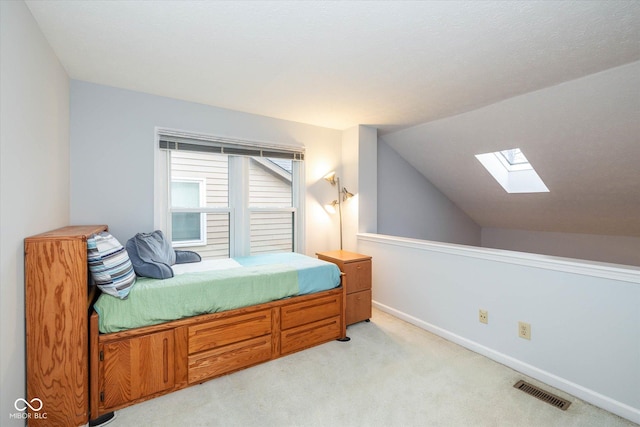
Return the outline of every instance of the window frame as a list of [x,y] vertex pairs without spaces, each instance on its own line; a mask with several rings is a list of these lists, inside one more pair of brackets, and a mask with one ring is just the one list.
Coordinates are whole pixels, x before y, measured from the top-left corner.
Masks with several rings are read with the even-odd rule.
[[541,193],[550,191],[530,163],[522,163],[510,166],[501,151],[517,150],[515,149],[497,151],[475,155],[476,158],[489,173],[500,185],[507,193]]
[[[174,209],[179,212],[227,213],[229,217],[229,257],[248,256],[251,252],[250,229],[250,219],[252,211],[282,211],[293,212],[292,248],[293,252],[303,252],[305,247],[305,171],[305,160],[294,160],[292,171],[292,206],[284,208],[267,207],[250,207],[248,202],[249,188],[249,180],[248,167],[250,156],[227,154],[229,158],[229,192],[228,207],[206,207],[199,209]],[[156,127],[154,142],[154,227],[164,231],[166,235],[171,236],[170,195],[171,164],[169,150],[161,149],[159,145],[161,135],[166,135],[176,133],[197,139],[216,139],[216,136],[196,134]],[[242,141],[245,145],[250,146],[251,141]],[[232,166],[231,162],[238,162],[242,164]],[[262,147],[262,143],[255,143],[257,147]],[[264,147],[275,147],[265,143]],[[286,150],[287,146],[278,146]],[[291,149],[300,150],[299,146]],[[246,157],[246,162],[241,160]]]
[[[194,177],[170,177],[169,192],[169,198],[168,202],[169,210],[168,214],[169,218],[167,226],[167,236],[173,237],[172,222],[171,214],[176,213],[200,213],[200,239],[196,240],[175,241],[171,241],[173,247],[195,247],[207,245],[207,223],[206,200],[206,179]],[[171,186],[174,182],[191,183],[197,183],[199,194],[199,208],[176,208],[172,207],[171,196]]]

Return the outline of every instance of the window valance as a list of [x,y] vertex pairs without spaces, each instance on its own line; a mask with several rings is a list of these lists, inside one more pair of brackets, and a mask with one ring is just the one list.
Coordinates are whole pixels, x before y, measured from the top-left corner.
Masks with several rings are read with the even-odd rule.
[[159,148],[165,150],[193,151],[202,152],[217,153],[240,156],[279,158],[295,160],[304,160],[304,147],[300,146],[293,146],[279,145],[268,143],[242,140],[206,135],[188,134],[169,131],[159,131]]

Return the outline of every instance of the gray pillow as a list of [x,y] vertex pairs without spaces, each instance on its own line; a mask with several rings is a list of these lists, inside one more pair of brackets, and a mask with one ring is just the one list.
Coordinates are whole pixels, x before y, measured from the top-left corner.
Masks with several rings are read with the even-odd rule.
[[170,278],[174,276],[173,271],[170,266],[176,263],[176,254],[169,241],[165,239],[164,234],[159,229],[151,233],[139,233],[127,241],[126,248],[134,268],[135,272],[138,276],[142,276],[160,279]]
[[190,263],[201,262],[201,256],[197,253],[193,251],[175,250],[176,258],[176,264]]

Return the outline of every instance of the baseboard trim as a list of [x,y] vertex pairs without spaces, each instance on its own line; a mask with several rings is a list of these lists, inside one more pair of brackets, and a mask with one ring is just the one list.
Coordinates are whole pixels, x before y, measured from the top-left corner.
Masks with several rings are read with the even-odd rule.
[[373,301],[373,306],[380,310],[455,343],[535,379],[572,395],[591,404],[636,423],[640,425],[640,410],[579,385],[516,359],[434,325],[378,302]]

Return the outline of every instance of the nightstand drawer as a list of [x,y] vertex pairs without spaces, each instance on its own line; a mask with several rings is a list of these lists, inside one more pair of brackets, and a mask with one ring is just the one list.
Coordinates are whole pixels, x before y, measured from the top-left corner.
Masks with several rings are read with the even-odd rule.
[[346,324],[348,325],[372,318],[371,317],[372,311],[372,303],[371,305],[372,295],[371,290],[362,291],[353,293],[347,295],[346,320]]
[[365,260],[363,261],[353,262],[344,264],[343,268],[347,278],[347,292],[348,294],[359,291],[371,289],[372,264],[371,260]]

